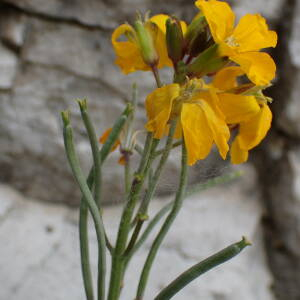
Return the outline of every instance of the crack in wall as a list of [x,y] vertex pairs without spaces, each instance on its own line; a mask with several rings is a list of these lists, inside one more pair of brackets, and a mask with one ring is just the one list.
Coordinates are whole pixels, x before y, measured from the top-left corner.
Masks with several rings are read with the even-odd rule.
[[94,24],[88,24],[83,22],[77,18],[75,17],[68,17],[70,18],[51,15],[42,12],[38,12],[34,10],[30,10],[4,0],[1,0],[2,4],[3,4],[8,7],[7,8],[15,10],[17,12],[22,13],[30,17],[33,17],[42,20],[67,24],[79,27],[88,30],[101,30],[107,32],[111,32],[112,28]]
[[118,89],[115,86],[111,85],[106,81],[100,78],[91,77],[86,75],[80,74],[74,71],[57,64],[50,64],[39,62],[34,62],[29,60],[23,59],[22,60],[23,67],[25,65],[37,66],[45,69],[57,71],[65,73],[66,75],[70,75],[76,77],[76,78],[86,80],[90,82],[94,82],[94,83],[103,85],[104,87],[108,89],[108,91],[120,97],[120,100],[126,103],[129,101],[128,96],[124,93],[123,93]]

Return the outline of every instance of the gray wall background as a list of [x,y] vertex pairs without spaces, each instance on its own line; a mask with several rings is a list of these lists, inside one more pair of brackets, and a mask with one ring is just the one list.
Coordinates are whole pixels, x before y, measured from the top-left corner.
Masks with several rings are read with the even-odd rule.
[[[135,10],[174,14],[188,21],[196,11],[193,5],[194,1],[106,0],[0,0],[0,180],[21,191],[23,195],[46,201],[78,205],[79,194],[67,166],[64,153],[59,112],[70,107],[79,150],[85,171],[90,167],[89,148],[74,99],[84,97],[89,99],[90,110],[99,133],[109,126],[122,110],[130,94],[130,87],[133,81],[137,81],[140,92],[140,110],[138,114],[138,124],[142,125],[145,119],[142,108],[144,96],[153,86],[153,79],[148,73],[140,73],[124,76],[113,63],[114,59],[110,38],[112,30],[126,20],[132,20]],[[300,300],[300,294],[300,150],[299,146],[300,132],[300,0],[235,0],[230,2],[239,16],[248,13],[260,13],[267,17],[271,25],[279,33],[279,46],[271,53],[278,64],[278,77],[267,93],[275,100],[272,106],[274,118],[272,131],[261,147],[251,153],[251,161],[256,169],[258,182],[255,188],[259,192],[264,211],[262,227],[269,265],[273,273],[275,294],[279,300]],[[114,153],[106,166],[105,193],[108,204],[120,200],[122,170],[116,164],[118,153]],[[198,181],[219,173],[225,167],[213,155],[205,165],[201,164],[192,170],[192,180]],[[164,194],[170,192],[176,179],[171,176],[177,168],[176,155],[169,164],[164,177],[164,184],[158,192]]]

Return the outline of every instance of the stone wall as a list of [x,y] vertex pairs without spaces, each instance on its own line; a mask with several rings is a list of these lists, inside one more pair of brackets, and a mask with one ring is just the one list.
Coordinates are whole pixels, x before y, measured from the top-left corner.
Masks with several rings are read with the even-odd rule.
[[[127,76],[122,75],[118,68],[114,65],[114,56],[110,40],[112,30],[119,24],[127,20],[132,20],[135,10],[174,13],[189,21],[196,11],[192,1],[136,1],[130,0],[118,1],[78,1],[2,0],[0,11],[0,86],[0,106],[1,110],[0,127],[0,164],[1,172],[0,179],[13,185],[27,195],[53,202],[64,202],[77,205],[79,197],[78,189],[74,189],[74,182],[67,167],[64,153],[59,112],[69,107],[71,108],[78,146],[84,170],[88,171],[90,163],[89,147],[74,99],[84,97],[89,99],[91,114],[100,135],[122,111],[125,102],[130,96],[130,86],[136,80],[140,92],[139,103],[142,108],[146,92],[153,88],[153,80],[150,74],[141,72]],[[105,188],[106,202],[118,201],[123,188],[121,179],[122,169],[115,163],[119,154],[115,153],[106,165]],[[259,11],[276,23],[281,1],[268,1],[262,6],[258,0],[245,5],[237,1],[237,11],[240,16],[246,11],[254,12]],[[164,176],[165,184],[161,186],[159,192],[164,193],[169,192],[176,181],[176,176]],[[143,129],[144,111],[138,111],[138,127]],[[166,172],[171,175],[176,167],[176,159],[172,160]],[[195,169],[192,178],[200,181],[202,172]]]
[[[130,97],[130,87],[133,81],[137,81],[140,92],[140,107],[143,102],[145,93],[154,86],[150,74],[142,73],[123,76],[113,64],[114,57],[110,43],[112,29],[125,20],[132,20],[134,10],[172,13],[189,20],[195,11],[192,0],[170,0],[166,1],[134,0],[112,1],[106,0],[54,0],[50,1],[34,0],[0,0],[0,180],[12,185],[27,195],[43,200],[73,204],[78,203],[79,195],[67,166],[62,142],[59,112],[67,107],[71,108],[76,134],[76,139],[84,170],[91,166],[87,153],[89,148],[74,99],[86,96],[89,100],[91,113],[99,133],[111,125],[113,119],[121,112],[125,102]],[[275,99],[272,108],[275,115],[271,134],[261,147],[252,154],[252,161],[257,168],[263,204],[266,212],[264,220],[265,243],[271,268],[275,277],[274,289],[279,300],[300,300],[300,259],[299,255],[300,241],[300,190],[299,186],[300,166],[299,84],[300,80],[300,0],[256,0],[248,1],[234,0],[229,2],[233,4],[239,16],[248,12],[252,13],[259,12],[266,16],[279,34],[279,46],[272,53],[278,63],[279,69],[276,84],[268,92]],[[114,153],[106,166],[106,188],[107,201],[118,200],[122,188],[121,176],[122,171],[116,164],[118,154]],[[175,177],[167,175],[165,185],[160,189],[160,193],[169,192]],[[206,176],[198,165],[192,173],[197,181]],[[169,165],[167,172],[172,175],[176,166],[176,157]],[[142,110],[138,112],[138,124],[143,125],[144,118]],[[210,163],[220,165],[212,156]],[[214,174],[214,169],[203,168]]]

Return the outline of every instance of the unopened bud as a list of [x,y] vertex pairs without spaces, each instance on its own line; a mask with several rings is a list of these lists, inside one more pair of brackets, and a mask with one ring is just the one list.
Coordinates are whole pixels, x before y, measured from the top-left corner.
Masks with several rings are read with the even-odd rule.
[[226,57],[220,57],[218,54],[218,46],[219,45],[215,44],[197,56],[193,62],[187,67],[187,74],[192,77],[194,76],[201,77],[214,72],[218,71],[225,66],[228,62],[228,58]]
[[169,57],[175,65],[183,58],[184,52],[184,39],[182,30],[180,22],[177,18],[173,17],[170,17],[166,22],[166,38],[168,54]]
[[192,21],[190,25],[188,26],[187,31],[185,35],[186,51],[186,53],[193,57],[195,57],[200,53],[211,46],[213,42],[213,40],[210,34],[209,28],[206,20],[204,16],[200,13],[192,20]]
[[[154,66],[157,65],[158,61],[158,55],[155,48],[153,39],[152,35],[148,26],[140,20],[137,20],[134,25],[134,27],[136,32],[138,44],[139,45],[142,56],[145,63],[150,66]],[[152,25],[151,23],[150,26]]]

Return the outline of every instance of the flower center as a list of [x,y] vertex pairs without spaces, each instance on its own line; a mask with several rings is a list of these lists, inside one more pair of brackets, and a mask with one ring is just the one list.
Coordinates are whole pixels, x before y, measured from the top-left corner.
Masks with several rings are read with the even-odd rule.
[[228,46],[233,47],[239,47],[239,45],[236,40],[236,38],[232,35],[230,36],[227,38],[226,38],[225,42]]

